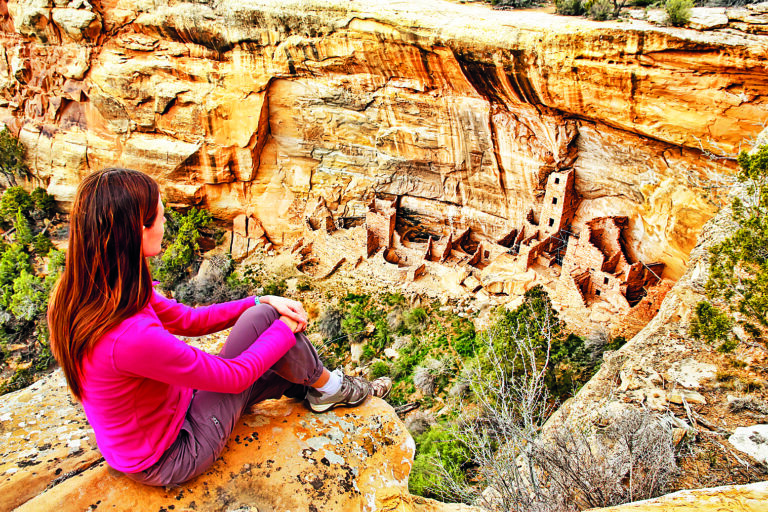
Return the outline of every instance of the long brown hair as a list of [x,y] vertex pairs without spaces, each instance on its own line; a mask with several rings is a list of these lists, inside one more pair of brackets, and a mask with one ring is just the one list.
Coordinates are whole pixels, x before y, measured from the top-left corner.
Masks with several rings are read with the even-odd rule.
[[149,176],[134,170],[118,168],[107,168],[89,175],[79,185],[70,216],[69,244],[64,272],[52,293],[48,313],[52,352],[63,369],[71,391],[77,399],[82,399],[82,359],[106,332],[145,307],[151,298],[152,286],[150,271],[142,250],[142,226],[151,227],[158,213],[159,187]]

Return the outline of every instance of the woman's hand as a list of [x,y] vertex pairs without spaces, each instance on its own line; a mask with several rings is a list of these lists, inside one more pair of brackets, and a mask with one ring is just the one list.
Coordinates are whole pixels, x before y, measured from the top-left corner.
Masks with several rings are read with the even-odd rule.
[[294,332],[301,332],[306,329],[308,321],[308,316],[300,302],[283,297],[267,295],[259,297],[260,303],[267,304],[275,308],[279,314],[295,321],[297,327],[290,326]]
[[294,320],[286,316],[282,315],[279,318],[279,320],[286,324],[291,330],[294,333],[299,332],[297,331],[298,325],[298,323]]

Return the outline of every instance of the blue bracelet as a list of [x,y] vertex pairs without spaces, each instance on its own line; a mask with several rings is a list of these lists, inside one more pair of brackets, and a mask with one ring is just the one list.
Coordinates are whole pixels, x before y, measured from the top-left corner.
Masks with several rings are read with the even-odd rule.
[[255,305],[259,305],[260,303],[260,301],[258,296],[254,296]]

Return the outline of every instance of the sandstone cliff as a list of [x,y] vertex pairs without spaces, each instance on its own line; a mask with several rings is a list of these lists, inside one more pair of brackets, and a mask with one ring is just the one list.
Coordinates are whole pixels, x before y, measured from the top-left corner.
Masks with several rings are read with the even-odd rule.
[[708,160],[700,150],[732,154],[768,120],[767,36],[758,30],[766,15],[760,9],[734,20],[731,26],[707,33],[654,26],[642,21],[605,23],[527,12],[501,12],[482,6],[432,0],[409,3],[391,1],[361,2],[288,1],[186,2],[10,0],[1,11],[0,116],[27,145],[33,174],[65,203],[83,174],[113,163],[143,169],[158,178],[172,204],[203,204],[224,220],[245,212],[258,220],[272,243],[293,242],[302,233],[307,206],[322,198],[337,224],[353,223],[363,215],[372,194],[400,196],[403,210],[437,236],[470,227],[481,239],[497,239],[523,223],[531,206],[538,208],[547,176],[555,170],[574,169],[582,202],[573,220],[577,228],[594,216],[627,215],[631,251],[639,260],[666,263],[666,277],[680,277],[700,226],[716,211],[718,185],[727,180],[733,167],[725,160]]
[[292,400],[267,401],[255,407],[239,421],[224,453],[208,472],[182,486],[171,488],[154,488],[137,484],[107,466],[96,448],[93,436],[80,407],[72,404],[62,373],[57,371],[26,389],[4,396],[0,405],[0,431],[3,435],[0,493],[0,510],[39,511],[126,510],[296,510],[342,512],[386,510],[430,512],[476,510],[462,505],[446,505],[408,494],[407,482],[415,449],[413,440],[390,406],[378,399],[371,399],[361,407],[317,415]]

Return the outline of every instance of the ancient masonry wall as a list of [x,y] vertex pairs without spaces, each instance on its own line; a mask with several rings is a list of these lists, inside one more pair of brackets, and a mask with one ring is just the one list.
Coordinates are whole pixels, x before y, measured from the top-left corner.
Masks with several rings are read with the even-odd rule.
[[[580,202],[575,186],[575,173],[571,170],[550,173],[537,223],[533,210],[524,225],[510,228],[507,235],[498,240],[490,240],[467,229],[438,237],[421,232],[417,237],[418,226],[398,227],[397,220],[399,201],[374,197],[369,204],[362,233],[365,257],[370,258],[379,253],[407,281],[416,281],[438,266],[463,269],[461,282],[469,293],[486,293],[490,290],[505,291],[520,289],[518,285],[483,283],[483,269],[497,261],[503,254],[504,267],[510,275],[528,274],[532,269],[545,282],[551,282],[559,304],[569,307],[588,310],[598,303],[620,317],[630,315],[632,324],[639,324],[656,309],[664,294],[653,292],[653,287],[659,283],[663,265],[629,261],[622,234],[628,223],[627,217],[600,217],[588,221],[579,233],[571,233],[571,223]],[[319,208],[314,222],[308,219],[309,232],[303,242],[304,249],[297,250],[306,263],[312,261],[312,253],[322,246],[327,254],[331,244],[312,245],[313,236],[341,237],[345,229],[339,229],[332,234],[323,228],[327,222],[324,209]],[[349,253],[339,249],[337,259],[346,260]],[[540,280],[527,281],[526,290]],[[643,307],[634,309],[640,302]],[[339,267],[338,262],[331,271]]]

